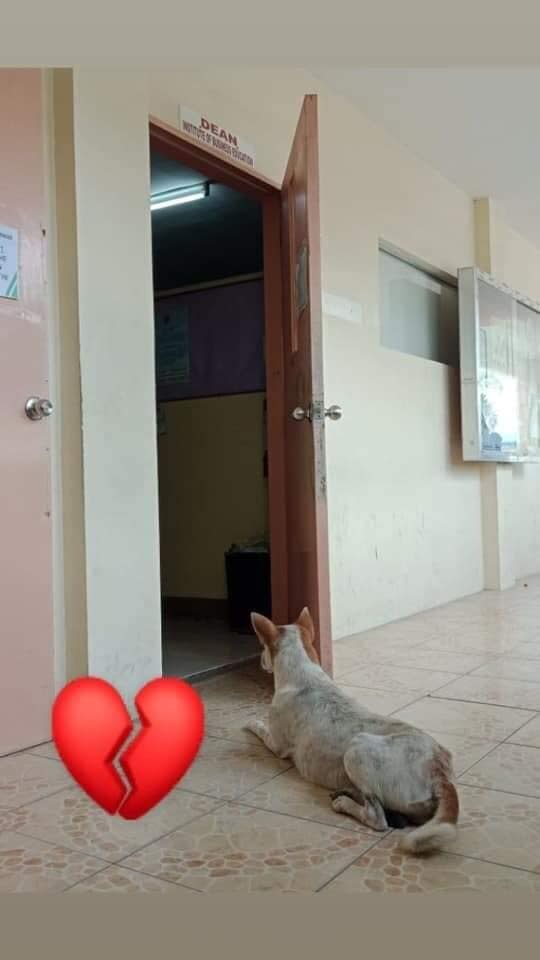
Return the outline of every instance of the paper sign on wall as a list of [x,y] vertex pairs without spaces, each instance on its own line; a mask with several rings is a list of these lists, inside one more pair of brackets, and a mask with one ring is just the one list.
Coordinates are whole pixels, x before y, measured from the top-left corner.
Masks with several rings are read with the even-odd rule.
[[18,232],[16,229],[6,226],[0,224],[0,297],[11,299],[18,299],[19,294]]
[[181,132],[194,139],[204,146],[209,146],[221,152],[229,158],[253,168],[255,163],[255,150],[253,146],[212,118],[184,107],[179,107],[179,124]]
[[156,310],[156,378],[158,386],[164,386],[189,382],[190,374],[189,331],[189,319],[187,309],[182,305],[178,304],[171,307]]

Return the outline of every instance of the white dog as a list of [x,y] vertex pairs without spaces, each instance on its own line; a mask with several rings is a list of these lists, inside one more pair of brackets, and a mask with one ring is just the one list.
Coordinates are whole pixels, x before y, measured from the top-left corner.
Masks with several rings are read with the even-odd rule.
[[246,728],[258,736],[272,753],[281,758],[290,758],[303,778],[333,791],[332,806],[335,811],[350,815],[374,830],[385,831],[389,825],[412,825],[416,828],[402,836],[401,848],[412,853],[422,853],[440,848],[455,838],[459,807],[450,754],[430,736],[405,723],[368,712],[346,695],[321,668],[314,646],[314,629],[311,617],[306,607],[294,625],[278,627],[260,614],[252,614],[253,627],[262,645],[261,665],[267,672],[273,672],[275,689],[267,725],[261,720],[252,721]]

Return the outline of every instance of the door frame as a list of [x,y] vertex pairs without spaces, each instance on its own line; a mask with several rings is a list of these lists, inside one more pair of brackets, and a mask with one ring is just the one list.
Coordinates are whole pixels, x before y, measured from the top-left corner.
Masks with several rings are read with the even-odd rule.
[[205,148],[188,139],[176,129],[151,116],[150,121],[150,146],[188,166],[193,167],[204,175],[261,202],[263,221],[263,276],[264,298],[268,473],[268,504],[271,572],[272,618],[279,623],[287,623],[291,614],[289,610],[286,492],[285,434],[285,392],[283,332],[284,315],[281,229],[281,189],[268,179],[224,158],[211,148]]

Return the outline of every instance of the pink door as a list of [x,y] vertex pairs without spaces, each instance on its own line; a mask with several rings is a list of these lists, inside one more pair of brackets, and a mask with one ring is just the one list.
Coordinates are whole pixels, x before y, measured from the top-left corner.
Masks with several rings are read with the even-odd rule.
[[0,91],[2,107],[2,141],[0,151],[0,686],[0,755],[29,746],[50,738],[50,710],[54,693],[51,508],[49,451],[50,431],[47,404],[34,403],[33,420],[24,412],[28,398],[49,399],[45,256],[45,202],[42,74],[38,69],[0,69]]

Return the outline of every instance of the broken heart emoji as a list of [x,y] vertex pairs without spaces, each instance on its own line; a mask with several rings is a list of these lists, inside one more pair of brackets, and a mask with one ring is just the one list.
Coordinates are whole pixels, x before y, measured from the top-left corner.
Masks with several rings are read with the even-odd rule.
[[[71,775],[90,798],[110,814],[116,813],[128,820],[139,819],[163,799],[180,780],[195,759],[204,735],[204,709],[200,697],[190,685],[180,679],[158,678],[145,685],[135,697],[135,705],[142,721],[142,728],[128,744],[124,746],[133,731],[133,724],[122,698],[112,685],[101,679],[88,677],[71,681],[58,694],[52,709],[52,734],[60,756]],[[124,780],[115,764],[116,760],[123,773]]]

